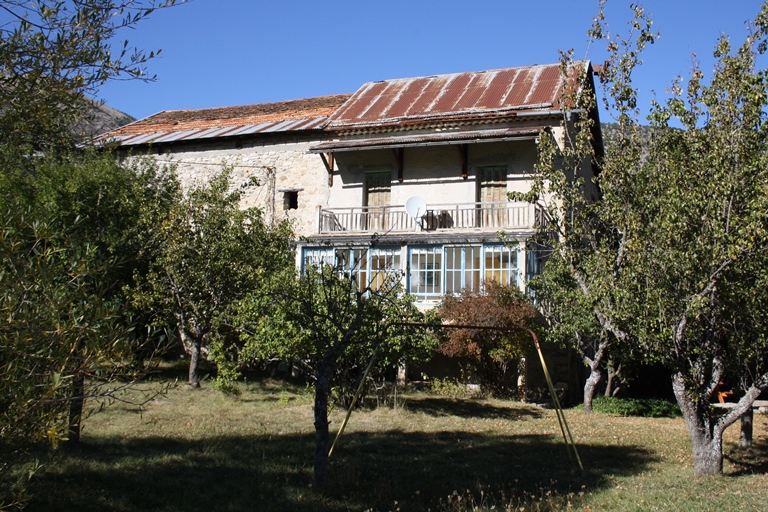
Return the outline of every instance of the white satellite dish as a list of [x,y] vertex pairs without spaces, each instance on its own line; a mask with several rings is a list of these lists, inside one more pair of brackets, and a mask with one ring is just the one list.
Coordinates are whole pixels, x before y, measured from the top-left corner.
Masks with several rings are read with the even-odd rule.
[[426,202],[422,197],[418,196],[412,196],[406,201],[405,206],[406,213],[411,217],[417,220],[427,213],[427,206]]

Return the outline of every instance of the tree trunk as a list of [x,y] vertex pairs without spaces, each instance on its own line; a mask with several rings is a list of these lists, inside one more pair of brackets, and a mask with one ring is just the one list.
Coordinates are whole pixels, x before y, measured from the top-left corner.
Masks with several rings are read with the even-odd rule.
[[76,443],[80,442],[81,426],[81,422],[85,399],[84,390],[84,377],[82,373],[78,373],[75,378],[72,385],[72,392],[69,413],[69,433],[68,438],[69,442]]
[[719,432],[709,433],[703,428],[699,428],[690,432],[692,442],[694,466],[694,472],[697,476],[721,474],[723,469],[722,437]]
[[685,385],[685,380],[682,373],[676,373],[673,377],[673,390],[689,431],[691,441],[695,476],[722,474],[723,465],[722,434],[723,429],[711,418],[710,407],[707,397],[692,400]]
[[584,413],[591,413],[593,409],[592,404],[596,391],[597,387],[602,379],[600,368],[592,364],[590,370],[590,375],[585,384],[584,389]]
[[191,387],[198,388],[200,387],[198,370],[201,347],[201,343],[198,337],[190,335],[184,328],[179,328],[179,335],[184,348],[189,357],[188,383]]
[[[608,354],[608,350],[609,344],[606,338],[602,337],[598,344],[593,357],[590,359],[589,355],[582,350],[581,357],[590,369],[590,377],[585,381],[584,392],[584,412],[588,414],[592,412],[592,403],[598,386],[602,379],[601,367]],[[580,340],[579,345],[584,346]]]
[[198,369],[200,352],[199,343],[193,343],[193,347],[189,354],[190,360],[189,364],[188,379],[188,383],[191,387],[198,388],[200,387]]
[[316,443],[314,459],[314,481],[313,486],[316,491],[320,492],[324,492],[327,486],[329,462],[328,457],[329,441],[328,403],[330,392],[330,381],[331,369],[326,363],[322,362],[318,364],[317,377],[315,384],[314,417],[314,422],[316,434]]
[[621,364],[618,368],[614,368],[613,364],[609,362],[606,366],[607,372],[607,378],[606,389],[604,395],[606,397],[612,397],[616,395],[619,390],[619,386],[614,386],[614,382],[619,378],[621,371]]

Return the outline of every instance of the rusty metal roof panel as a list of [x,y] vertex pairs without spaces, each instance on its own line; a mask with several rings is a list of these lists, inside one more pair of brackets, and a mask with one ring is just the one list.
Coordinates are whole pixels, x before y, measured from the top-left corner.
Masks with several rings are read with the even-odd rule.
[[414,81],[405,87],[394,97],[386,115],[395,116],[405,115],[410,107],[418,98],[422,93],[422,89],[420,87],[418,82]]
[[287,120],[281,122],[273,123],[269,126],[260,131],[266,133],[270,132],[289,131],[287,127],[294,123],[292,120]]
[[554,104],[557,100],[557,96],[563,83],[561,72],[558,66],[551,66],[540,70],[531,82],[531,90],[525,101],[530,104],[535,104],[547,102]]
[[346,102],[344,108],[346,108],[351,116],[358,118],[364,118],[366,113],[370,106],[381,93],[386,86],[382,83],[373,83],[364,84],[355,95],[358,99],[350,105],[348,107]]
[[322,128],[328,117],[322,117],[320,118],[315,118],[300,120],[297,125],[292,129],[296,130],[305,130]]
[[509,96],[509,93],[517,87],[514,86],[520,86],[514,80],[518,73],[516,69],[508,69],[495,72],[484,77],[486,79],[482,93],[477,102],[478,106],[486,108],[500,108],[506,106],[505,102]]
[[376,119],[382,116],[385,112],[392,104],[395,99],[393,95],[397,93],[397,91],[391,91],[387,83],[384,88],[384,89],[377,95],[367,107],[363,115],[364,118],[369,119]]
[[112,134],[111,136],[107,137],[100,138],[99,141],[101,143],[120,143],[123,141],[136,137],[135,135]]
[[193,141],[191,140],[254,134],[290,131],[320,129],[328,117],[318,117],[320,118],[301,119],[267,122],[234,126],[229,126],[201,129],[191,129],[167,132],[156,132],[140,134],[107,134],[103,139],[125,146],[152,143],[163,143],[179,141]]
[[[408,117],[418,115],[423,112],[426,113],[433,100],[433,98],[439,90],[436,86],[433,79],[435,77],[431,77],[427,78],[419,78],[413,79],[415,86],[419,93],[414,102],[410,105],[406,111],[402,113],[402,117]],[[407,85],[407,80],[405,80],[403,85]],[[392,114],[397,115],[397,113]]]
[[449,111],[455,109],[458,102],[463,98],[470,80],[472,79],[466,74],[457,76],[446,84],[441,95],[437,98],[432,107],[434,109],[440,111]]
[[231,131],[227,134],[229,136],[244,135],[255,133],[259,125],[255,124],[249,124],[245,125],[236,127]]
[[305,120],[300,119],[298,120],[292,120],[287,122],[281,129],[283,131],[294,131],[305,123]]
[[390,80],[365,84],[330,117],[326,129],[343,131],[353,129],[426,124],[436,119],[442,120],[496,117],[512,117],[519,111],[548,112],[558,108],[558,100],[565,84],[569,82],[574,83],[580,70],[589,65],[587,61],[575,62],[566,79],[562,76],[559,64],[542,65],[486,71]]
[[530,84],[532,80],[531,74],[529,70],[517,70],[514,77],[511,80],[512,88],[511,86],[504,101],[508,104],[514,104],[521,105],[525,104],[530,91]]

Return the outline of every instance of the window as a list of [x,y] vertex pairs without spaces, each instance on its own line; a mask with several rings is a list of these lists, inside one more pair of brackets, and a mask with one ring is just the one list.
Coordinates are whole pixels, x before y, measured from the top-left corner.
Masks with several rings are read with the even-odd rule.
[[298,191],[285,191],[284,194],[283,209],[287,210],[298,209]]
[[302,274],[308,266],[335,265],[335,253],[333,248],[329,247],[308,247],[303,249],[302,262]]
[[415,247],[410,250],[410,274],[409,293],[417,297],[417,300],[424,301],[438,301],[443,294],[442,281],[442,263],[443,255],[442,246],[433,246],[429,247]]
[[481,246],[450,246],[445,248],[446,270],[446,293],[459,293],[462,289],[477,290],[480,288],[481,280]]
[[395,277],[401,272],[400,247],[346,248],[338,248],[324,247],[322,248],[303,248],[302,272],[309,265],[323,265],[328,264],[336,266],[340,272],[347,273],[357,281],[359,289],[370,288],[376,291],[388,282],[391,277]]
[[489,245],[453,246],[431,246],[411,247],[409,255],[409,274],[408,291],[421,302],[439,301],[445,293],[460,293],[463,289],[478,291],[483,281],[495,281],[506,284],[513,284],[517,282],[517,249],[498,244]]
[[507,200],[506,194],[507,166],[487,166],[478,168],[478,201],[483,202],[495,202]]
[[358,286],[361,289],[368,287],[375,291],[388,283],[390,279],[398,274],[401,268],[400,259],[400,247],[394,247],[389,248],[381,247],[374,247],[367,249],[356,249],[359,253],[358,259],[359,263],[357,273]]
[[517,250],[502,245],[484,246],[485,258],[485,268],[484,281],[495,281],[501,284],[512,284],[516,283],[517,271]]

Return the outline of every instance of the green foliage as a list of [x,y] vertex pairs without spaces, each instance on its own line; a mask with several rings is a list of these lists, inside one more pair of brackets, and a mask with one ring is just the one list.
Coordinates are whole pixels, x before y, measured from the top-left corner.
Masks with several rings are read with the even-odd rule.
[[629,416],[658,418],[662,417],[673,418],[681,416],[680,407],[676,403],[661,399],[636,399],[630,398],[598,397],[593,403],[593,407],[595,411],[607,414],[612,414],[620,416]]
[[87,98],[96,94],[99,87],[110,80],[121,78],[152,80],[146,73],[145,64],[160,52],[147,52],[129,47],[127,41],[116,51],[113,42],[117,35],[133,27],[156,9],[182,3],[175,0],[91,0],[84,2],[69,0],[43,0],[37,1],[1,0],[4,24],[0,28],[0,106],[0,139],[10,147],[19,148],[23,153],[48,148],[72,147],[77,138],[78,125],[93,111],[93,103]]
[[442,379],[436,378],[430,380],[430,388],[429,386],[430,393],[440,396],[452,398],[467,398],[469,395],[467,385],[455,379],[448,379],[450,378]]
[[287,272],[278,280],[273,280],[270,287],[254,291],[241,305],[240,323],[246,333],[243,353],[258,359],[288,359],[303,366],[307,375],[315,382],[314,423],[315,427],[314,488],[323,491],[328,482],[329,424],[329,400],[334,397],[346,406],[351,405],[355,389],[371,359],[376,357],[386,365],[422,360],[431,351],[430,338],[399,324],[421,320],[421,315],[413,304],[413,299],[403,292],[398,275],[382,275],[359,287],[356,269],[351,270],[332,265],[309,265],[300,276]]
[[[589,132],[579,130],[575,139],[542,141],[536,190],[539,197],[550,198],[551,226],[559,232],[551,244],[601,327],[631,357],[665,365],[673,374],[673,389],[691,434],[696,474],[719,473],[722,469],[722,431],[742,414],[768,383],[768,339],[762,329],[766,324],[765,270],[768,266],[768,195],[765,188],[768,181],[768,71],[758,68],[758,58],[768,48],[768,2],[755,19],[743,44],[734,50],[726,36],[720,39],[714,51],[717,63],[707,84],[704,72],[695,65],[687,82],[674,81],[668,101],[653,104],[649,117],[652,128],[647,157],[643,155],[638,132],[638,110],[631,77],[644,47],[654,40],[650,20],[640,7],[635,7],[628,39],[610,39],[602,15],[596,17],[591,36],[608,42],[609,59],[601,76],[607,106],[620,122],[615,139],[608,142],[600,173],[594,180],[603,196],[593,205],[578,198],[582,184],[573,170],[579,161],[600,160],[582,140]],[[722,417],[710,418],[709,398],[720,381],[739,383],[744,394],[738,406]],[[574,125],[588,127],[589,120],[583,115]]]
[[[161,337],[145,327],[152,312],[131,306],[127,299],[135,288],[134,276],[145,272],[157,249],[154,228],[162,222],[178,188],[172,175],[157,171],[150,161],[138,161],[131,165],[120,165],[112,153],[75,149],[84,122],[95,106],[88,96],[96,94],[99,87],[113,78],[144,78],[144,64],[156,54],[129,49],[127,42],[115,52],[112,39],[122,30],[132,27],[156,8],[173,5],[177,0],[160,1],[66,0],[0,0],[4,20],[0,30],[0,280],[0,478],[5,483],[7,472],[26,457],[25,452],[33,442],[46,438],[54,447],[59,441],[78,437],[85,398],[111,397],[146,372]],[[0,508],[22,507],[25,483],[0,494]]]
[[395,322],[421,322],[422,316],[415,306],[412,298],[403,292],[396,277],[386,280],[375,290],[359,290],[357,281],[333,266],[325,265],[321,267],[310,267],[300,276],[287,272],[267,286],[253,291],[240,305],[240,321],[246,334],[242,337],[247,341],[240,352],[240,359],[245,362],[277,359],[290,360],[304,370],[308,377],[315,380],[318,365],[325,358],[334,356],[335,362],[332,383],[342,404],[348,405],[365,369],[376,351],[376,364],[371,378],[383,381],[385,371],[401,364],[420,364],[430,357],[434,346],[432,340],[411,328],[396,326]]
[[266,224],[259,209],[240,210],[241,188],[232,189],[229,170],[225,170],[207,185],[191,191],[177,202],[166,221],[158,227],[159,253],[142,280],[142,287],[134,296],[134,304],[162,312],[161,318],[173,317],[183,345],[190,357],[190,385],[199,386],[197,371],[198,358],[213,349],[212,360],[220,366],[221,378],[220,387],[225,388],[231,365],[237,362],[238,334],[233,330],[231,320],[235,305],[251,291],[267,285],[268,281],[294,264],[289,244],[291,228],[285,221],[273,226]]
[[[472,375],[478,380],[483,392],[499,395],[509,394],[508,384],[510,370],[516,370],[519,359],[532,351],[530,335],[526,332],[508,332],[485,329],[445,329],[438,351],[450,357],[466,358],[470,362]],[[538,329],[542,326],[537,311],[515,285],[503,285],[493,281],[484,283],[482,290],[478,292],[465,290],[458,296],[446,295],[437,311],[442,323],[497,328]]]
[[120,166],[112,155],[87,152],[62,156],[44,155],[30,159],[18,157],[16,151],[0,151],[6,171],[0,183],[0,315],[0,455],[9,466],[0,466],[0,479],[13,464],[23,461],[29,445],[44,439],[54,446],[78,433],[85,399],[111,397],[152,368],[152,355],[161,338],[141,326],[148,313],[131,307],[126,298],[134,286],[133,274],[150,260],[152,232],[155,217],[166,211],[176,180],[143,162],[132,168]]

